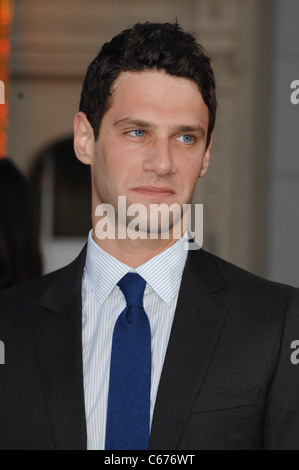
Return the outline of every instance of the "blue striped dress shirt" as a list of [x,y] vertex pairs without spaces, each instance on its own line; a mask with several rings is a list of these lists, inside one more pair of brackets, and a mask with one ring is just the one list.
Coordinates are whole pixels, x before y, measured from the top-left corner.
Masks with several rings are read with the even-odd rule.
[[117,318],[127,305],[125,299],[117,284],[122,277],[129,272],[136,272],[146,280],[146,286],[144,294],[144,307],[149,319],[151,329],[152,345],[151,407],[150,414],[152,418],[161,374],[177,302],[182,275],[186,260],[187,254],[185,247],[186,240],[184,236],[169,248],[137,268],[133,269],[119,261],[102,249],[93,241],[92,230],[89,234],[86,261],[82,282],[83,326],[83,361],[85,404],[87,425],[88,450],[103,450],[105,445],[106,417],[107,412],[112,338],[114,328]]

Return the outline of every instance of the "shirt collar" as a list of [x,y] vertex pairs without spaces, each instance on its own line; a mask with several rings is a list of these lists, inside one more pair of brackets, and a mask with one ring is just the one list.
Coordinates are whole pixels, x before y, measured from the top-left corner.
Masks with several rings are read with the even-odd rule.
[[136,272],[145,279],[149,286],[168,304],[178,293],[185,264],[188,252],[185,247],[186,240],[184,236],[170,247],[162,252],[139,267],[134,269],[121,262],[98,246],[93,239],[92,229],[89,234],[85,267],[85,273],[98,301],[103,304],[114,288],[123,276],[129,272]]

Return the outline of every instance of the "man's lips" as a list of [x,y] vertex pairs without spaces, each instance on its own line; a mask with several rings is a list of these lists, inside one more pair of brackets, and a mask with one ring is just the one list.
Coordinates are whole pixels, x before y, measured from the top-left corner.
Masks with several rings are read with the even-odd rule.
[[164,197],[169,196],[175,194],[174,190],[172,188],[166,187],[146,186],[141,186],[133,189],[134,191],[144,195],[147,195],[155,197]]

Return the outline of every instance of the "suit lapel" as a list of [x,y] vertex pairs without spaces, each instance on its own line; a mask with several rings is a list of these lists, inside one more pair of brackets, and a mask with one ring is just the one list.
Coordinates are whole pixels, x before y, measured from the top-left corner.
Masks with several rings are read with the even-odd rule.
[[200,252],[190,251],[183,276],[173,325],[159,387],[151,430],[150,449],[173,449],[177,447],[189,414],[212,357],[227,314],[226,308],[213,300],[211,295],[213,291],[225,288],[226,284],[215,262],[201,249]]
[[85,414],[82,357],[82,315],[81,282],[86,253],[85,248],[78,258],[69,266],[60,271],[39,302],[40,310],[35,329],[35,336],[37,353],[42,383],[56,449],[79,450],[87,449],[87,438]]

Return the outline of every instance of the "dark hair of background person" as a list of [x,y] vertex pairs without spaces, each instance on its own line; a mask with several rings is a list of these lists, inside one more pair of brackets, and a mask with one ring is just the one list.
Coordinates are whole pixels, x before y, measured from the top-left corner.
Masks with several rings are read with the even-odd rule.
[[122,71],[143,71],[149,69],[164,71],[170,75],[187,78],[195,82],[209,111],[209,125],[207,139],[207,147],[215,124],[217,107],[215,79],[210,63],[210,59],[206,54],[204,48],[196,42],[194,36],[186,32],[177,24],[146,23],[137,24],[115,36],[110,42],[105,43],[97,56],[88,67],[82,90],[79,110],[85,113],[94,131],[95,140],[98,140],[101,122],[104,115],[111,105],[112,86]]
[[25,178],[10,160],[6,159],[0,159],[0,289],[7,288],[25,281],[38,277],[42,274],[42,259],[39,246],[39,240],[34,210],[29,187]]

